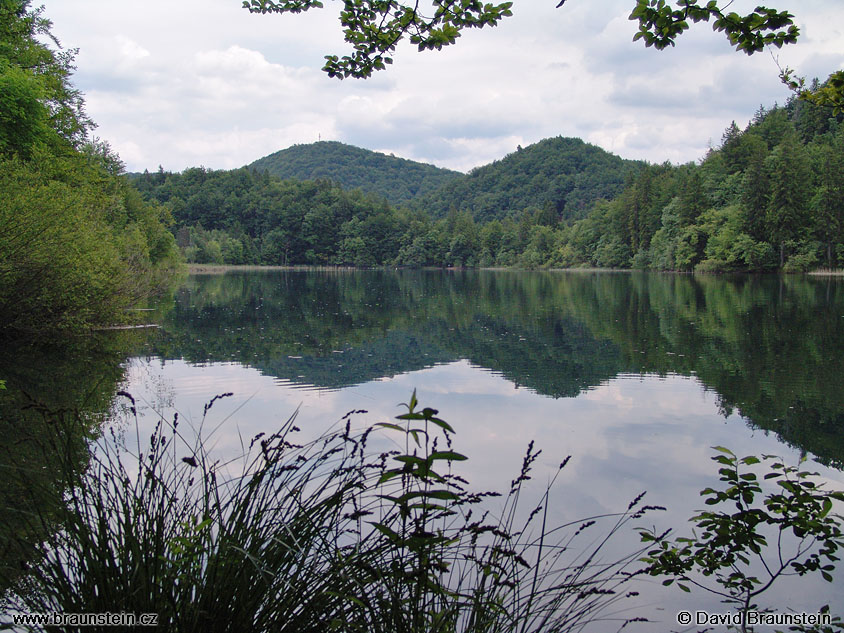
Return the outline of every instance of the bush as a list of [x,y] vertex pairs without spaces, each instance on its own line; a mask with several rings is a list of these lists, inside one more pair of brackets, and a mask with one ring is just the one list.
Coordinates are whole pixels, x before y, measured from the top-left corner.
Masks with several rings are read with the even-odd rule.
[[173,238],[161,223],[161,209],[143,205],[135,208],[125,181],[92,170],[75,157],[53,162],[44,156],[44,165],[34,160],[28,163],[16,159],[0,160],[0,190],[4,195],[0,207],[0,329],[39,335],[127,321],[126,309],[163,290],[178,263]]
[[[652,531],[641,531],[642,541],[655,545],[643,560],[650,564],[649,574],[667,576],[664,585],[676,583],[684,592],[696,587],[719,596],[742,615],[740,630],[747,631],[747,613],[760,610],[757,600],[780,576],[818,574],[831,583],[838,550],[844,547],[844,533],[841,528],[841,517],[832,513],[834,500],[844,501],[844,493],[824,490],[813,478],[816,474],[785,465],[777,456],[739,458],[725,447],[714,447],[718,454],[711,459],[720,464],[721,489],[707,488],[700,493],[712,510],[703,511],[690,519],[698,530],[692,538],[669,539]],[[773,489],[763,496],[762,481],[773,485]],[[752,468],[767,465],[767,470],[761,477]],[[830,607],[826,604],[818,611],[828,613]],[[844,630],[836,617],[836,628]]]
[[726,271],[730,269],[730,265],[725,261],[717,259],[707,259],[697,264],[694,268],[694,271],[698,273],[714,273]]
[[806,272],[815,268],[819,261],[818,253],[819,251],[819,244],[812,242],[801,244],[797,251],[788,258],[783,268],[783,272]]

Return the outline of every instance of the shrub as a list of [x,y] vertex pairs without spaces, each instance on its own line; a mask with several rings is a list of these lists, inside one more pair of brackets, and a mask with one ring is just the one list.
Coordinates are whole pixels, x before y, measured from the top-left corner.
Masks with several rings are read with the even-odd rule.
[[[694,587],[719,596],[741,614],[740,631],[747,631],[748,612],[761,610],[757,600],[779,578],[789,575],[803,576],[817,573],[831,583],[838,550],[844,546],[841,517],[832,513],[834,500],[844,501],[844,493],[824,490],[812,477],[818,475],[784,464],[779,457],[772,456],[739,458],[725,447],[714,447],[718,454],[711,459],[720,464],[721,489],[707,488],[700,493],[712,510],[703,511],[691,518],[698,531],[693,537],[668,538],[651,530],[640,532],[643,541],[654,546],[643,560],[649,564],[649,574],[667,576],[664,585],[674,584],[688,592]],[[751,467],[762,465],[769,467],[761,478]],[[762,481],[773,485],[773,489],[763,495]],[[829,613],[829,606],[825,604],[819,611]],[[838,619],[836,628],[843,630]]]
[[819,261],[818,253],[819,251],[819,244],[815,242],[809,242],[801,244],[796,253],[793,253],[788,259],[783,268],[783,272],[806,272],[816,267]]

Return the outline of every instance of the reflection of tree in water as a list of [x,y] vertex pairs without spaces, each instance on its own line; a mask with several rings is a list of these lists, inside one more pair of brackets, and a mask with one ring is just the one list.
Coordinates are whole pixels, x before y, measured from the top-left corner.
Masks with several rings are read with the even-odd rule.
[[117,388],[123,379],[122,363],[146,333],[136,331],[114,333],[71,342],[59,347],[19,346],[6,341],[0,363],[0,375],[6,382],[6,390],[0,390],[0,504],[3,519],[0,523],[0,590],[28,565],[28,543],[38,539],[31,526],[42,524],[38,516],[49,517],[62,495],[63,470],[68,464],[57,455],[57,442],[73,468],[84,468],[87,463],[89,438],[97,434],[101,423],[110,412]]
[[736,410],[755,426],[779,433],[784,439],[836,465],[844,465],[844,393],[838,386],[844,371],[844,333],[838,323],[844,313],[844,284],[838,281],[795,277],[704,277],[632,274],[398,271],[316,273],[290,272],[192,277],[179,294],[153,352],[165,358],[184,358],[192,362],[238,361],[294,383],[338,388],[462,358],[499,373],[513,382],[552,397],[574,396],[621,373],[692,374],[718,393],[724,413]]

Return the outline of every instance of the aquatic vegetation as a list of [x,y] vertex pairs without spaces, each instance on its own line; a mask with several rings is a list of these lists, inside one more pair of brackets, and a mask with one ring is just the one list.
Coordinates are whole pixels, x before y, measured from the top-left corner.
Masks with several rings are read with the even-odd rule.
[[[359,631],[393,633],[405,631],[577,631],[605,617],[602,627],[622,628],[631,619],[621,603],[636,594],[631,585],[642,551],[607,561],[603,551],[610,538],[651,509],[637,498],[622,512],[558,526],[548,525],[547,493],[538,508],[520,510],[519,499],[539,451],[530,445],[518,474],[504,494],[471,491],[468,482],[452,472],[452,464],[467,458],[453,447],[454,430],[430,408],[420,408],[414,395],[395,423],[380,423],[361,432],[352,430],[351,417],[365,412],[349,412],[338,429],[300,444],[294,415],[275,433],[253,437],[239,463],[216,461],[201,434],[184,430],[177,415],[159,424],[142,451],[132,452],[114,431],[91,443],[88,469],[68,461],[63,489],[67,505],[47,518],[29,507],[31,521],[49,524],[44,541],[30,545],[28,573],[8,580],[14,588],[5,598],[8,612],[97,612],[156,613],[164,629],[184,631]],[[370,448],[375,433],[399,434],[406,449],[377,452]],[[46,442],[54,460],[62,460],[60,440]],[[120,392],[131,414],[136,406],[129,393]],[[224,393],[206,404],[207,413]]]

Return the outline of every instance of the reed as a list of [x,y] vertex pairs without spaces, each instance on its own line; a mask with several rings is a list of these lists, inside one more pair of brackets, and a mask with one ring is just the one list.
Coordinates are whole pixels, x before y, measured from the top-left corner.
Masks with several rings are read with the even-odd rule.
[[[78,469],[78,455],[61,450],[64,431],[56,417],[55,435],[44,442],[52,460],[64,460],[60,485],[65,503],[48,513],[28,508],[42,540],[27,544],[28,573],[4,579],[12,588],[4,598],[9,611],[83,613],[108,612],[157,613],[162,630],[373,633],[579,631],[600,620],[602,629],[623,628],[633,617],[610,618],[608,608],[622,612],[641,551],[607,562],[602,555],[609,540],[650,509],[637,497],[624,512],[557,526],[548,525],[547,491],[540,505],[523,512],[519,502],[539,451],[529,446],[519,473],[497,503],[490,503],[497,493],[471,491],[467,481],[452,473],[452,463],[467,459],[453,447],[454,430],[430,408],[419,408],[415,393],[395,423],[380,424],[359,433],[352,432],[348,414],[340,428],[312,441],[298,443],[294,415],[275,434],[253,438],[233,475],[231,463],[216,462],[201,434],[183,433],[177,416],[158,425],[142,452],[133,453],[111,432],[90,443],[87,468]],[[405,449],[378,453],[368,447],[373,433],[395,433]]]

